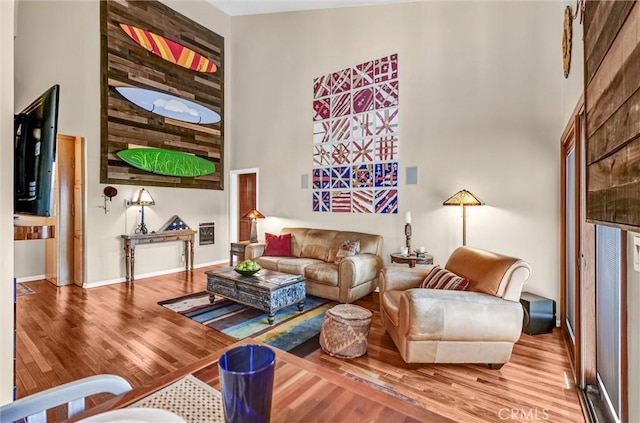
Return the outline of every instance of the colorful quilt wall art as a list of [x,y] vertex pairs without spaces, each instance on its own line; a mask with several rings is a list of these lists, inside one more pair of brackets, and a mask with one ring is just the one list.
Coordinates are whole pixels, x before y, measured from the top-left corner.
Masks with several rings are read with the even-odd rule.
[[398,58],[396,53],[388,56],[373,60],[314,79],[313,120],[313,162],[312,181],[313,211],[322,212],[380,213],[398,213],[399,103]]

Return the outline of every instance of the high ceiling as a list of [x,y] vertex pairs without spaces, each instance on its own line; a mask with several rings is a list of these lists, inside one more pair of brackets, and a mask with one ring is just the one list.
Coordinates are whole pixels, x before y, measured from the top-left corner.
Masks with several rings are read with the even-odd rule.
[[261,14],[296,11],[333,8],[374,5],[375,4],[386,4],[415,1],[418,0],[304,0],[300,1],[288,0],[281,0],[277,1],[269,0],[208,0],[214,5],[228,15],[232,16]]

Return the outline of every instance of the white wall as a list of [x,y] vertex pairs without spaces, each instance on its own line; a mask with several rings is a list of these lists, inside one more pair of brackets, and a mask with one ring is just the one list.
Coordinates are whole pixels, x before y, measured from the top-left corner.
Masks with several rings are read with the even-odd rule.
[[[584,53],[583,24],[580,24],[580,15],[578,14],[572,24],[572,57],[570,71],[568,78],[563,78],[562,89],[562,114],[563,122],[567,122],[572,118],[575,107],[583,91],[584,67]],[[562,1],[562,10],[557,11],[557,18],[562,24],[564,16],[564,10],[566,6],[570,6],[574,15],[576,11],[576,1]],[[557,36],[558,56],[562,59],[561,37],[562,32]],[[563,69],[561,59],[558,63],[559,69]]]
[[[557,300],[559,296],[558,276],[559,212],[559,139],[564,123],[560,118],[562,71],[560,40],[562,19],[556,2],[418,2],[404,4],[243,17],[232,19],[233,80],[233,168],[260,167],[260,209],[268,218],[259,223],[259,232],[278,232],[285,224],[372,232],[383,235],[385,260],[404,243],[404,211],[411,210],[413,215],[413,246],[425,245],[441,264],[461,242],[461,217],[459,209],[441,206],[444,199],[465,187],[485,201],[487,206],[468,209],[467,244],[521,257],[532,263],[533,277],[525,289]],[[400,93],[400,158],[399,215],[330,214],[312,212],[311,189],[300,189],[300,174],[312,174],[312,86],[313,78],[392,53],[398,53]],[[405,185],[405,167],[419,166],[419,184]]]
[[[131,232],[139,221],[139,208],[124,209],[124,201],[141,187],[117,185],[118,194],[109,205],[110,212],[106,214],[98,206],[103,205],[103,184],[99,183],[100,155],[100,9],[98,1],[24,1],[18,3],[18,25],[15,60],[15,110],[20,110],[56,82],[61,85],[59,120],[59,133],[83,136],[87,139],[86,211],[86,282],[90,285],[106,281],[122,281],[125,274],[122,245],[119,236]],[[156,206],[145,208],[145,222],[150,230],[156,230],[174,215],[178,215],[193,229],[198,229],[199,223],[215,221],[216,227],[216,241],[215,245],[195,246],[195,264],[199,265],[225,259],[228,255],[228,194],[224,191],[162,188],[146,186],[156,201]],[[136,276],[183,268],[182,242],[142,246],[136,249]],[[228,45],[230,18],[205,1],[164,1],[168,6],[223,36]],[[21,277],[44,272],[28,264],[30,257],[41,255],[42,246],[33,244],[32,248],[20,246],[15,261]],[[229,78],[232,72],[228,56],[225,71],[226,100],[231,97]],[[232,132],[229,126],[229,103],[226,103],[225,132],[226,143],[230,142]],[[225,160],[229,160],[229,153],[225,151]]]
[[[0,376],[0,404],[4,404],[13,400],[13,344],[14,314],[13,253],[13,201],[0,201]],[[0,198],[7,199],[13,198],[13,101],[14,92],[13,85],[14,71],[13,67],[14,0],[0,1],[0,158]]]

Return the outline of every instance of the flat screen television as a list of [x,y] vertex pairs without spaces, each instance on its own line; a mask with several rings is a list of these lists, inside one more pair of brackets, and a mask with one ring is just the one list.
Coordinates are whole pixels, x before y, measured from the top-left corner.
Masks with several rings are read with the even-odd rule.
[[21,112],[14,116],[14,213],[50,217],[53,213],[53,191],[59,95],[60,85],[54,85]]

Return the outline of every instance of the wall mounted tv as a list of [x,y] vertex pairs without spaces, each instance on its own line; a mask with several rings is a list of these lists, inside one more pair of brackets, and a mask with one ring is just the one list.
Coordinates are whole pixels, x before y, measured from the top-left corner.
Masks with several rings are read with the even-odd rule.
[[50,217],[53,213],[53,190],[59,95],[60,85],[54,85],[21,112],[14,117],[14,213]]

